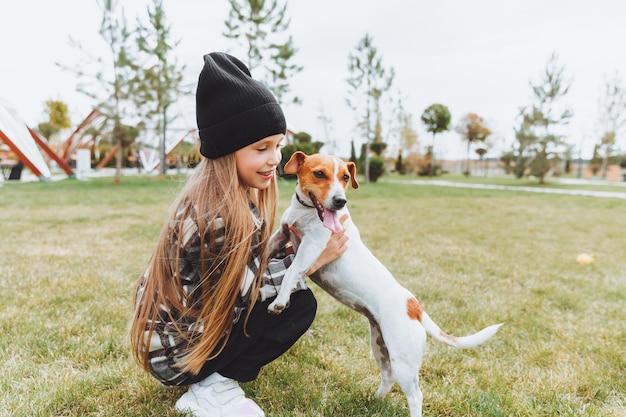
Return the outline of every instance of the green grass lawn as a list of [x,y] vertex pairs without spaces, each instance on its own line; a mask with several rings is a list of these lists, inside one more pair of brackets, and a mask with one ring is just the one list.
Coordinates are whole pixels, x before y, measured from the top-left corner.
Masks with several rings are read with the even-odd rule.
[[[387,183],[383,181],[348,192],[350,210],[365,242],[404,286],[410,289],[444,330],[460,336],[494,323],[505,322],[499,333],[484,345],[472,350],[457,350],[429,341],[421,372],[425,416],[626,416],[626,201],[613,199]],[[172,406],[184,389],[166,389],[138,368],[130,358],[127,331],[136,279],[147,263],[170,204],[179,189],[181,180],[125,176],[117,187],[110,178],[82,181],[70,180],[48,183],[6,184],[0,188],[0,385],[0,416],[178,416]],[[268,417],[307,416],[409,416],[405,398],[397,386],[382,400],[372,397],[380,380],[369,350],[369,331],[364,318],[335,301],[311,284],[319,301],[318,315],[309,332],[286,354],[265,368],[257,380],[242,386],[265,410]],[[287,204],[295,183],[281,183],[281,211]],[[586,267],[575,263],[580,252],[594,253],[597,262]]]

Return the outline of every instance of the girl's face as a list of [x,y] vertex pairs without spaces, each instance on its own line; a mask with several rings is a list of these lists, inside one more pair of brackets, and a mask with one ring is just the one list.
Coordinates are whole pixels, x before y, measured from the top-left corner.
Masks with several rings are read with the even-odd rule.
[[242,183],[252,188],[263,190],[268,188],[273,177],[276,169],[282,158],[280,149],[284,136],[283,134],[278,134],[262,139],[235,152],[236,165],[238,177]]

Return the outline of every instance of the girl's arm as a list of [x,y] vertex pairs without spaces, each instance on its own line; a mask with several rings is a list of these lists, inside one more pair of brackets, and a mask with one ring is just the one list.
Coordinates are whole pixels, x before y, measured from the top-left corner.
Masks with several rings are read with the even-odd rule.
[[[270,259],[264,278],[264,282],[260,291],[262,300],[275,296],[278,292],[282,283],[282,280],[287,270],[291,264],[294,256],[293,254],[283,254],[284,257]],[[322,267],[340,257],[347,249],[348,236],[344,232],[339,233],[333,233],[329,239],[324,250],[311,268],[307,271],[307,275],[311,275]],[[349,216],[345,213],[340,220],[343,225]],[[289,228],[298,239],[299,233],[295,228]]]
[[[311,275],[324,266],[340,257],[347,249],[347,245],[348,237],[345,233],[345,227],[343,232],[337,233],[332,233],[327,243],[325,248],[319,257],[307,272],[307,275]],[[344,214],[340,220],[343,227],[349,216],[348,214]]]

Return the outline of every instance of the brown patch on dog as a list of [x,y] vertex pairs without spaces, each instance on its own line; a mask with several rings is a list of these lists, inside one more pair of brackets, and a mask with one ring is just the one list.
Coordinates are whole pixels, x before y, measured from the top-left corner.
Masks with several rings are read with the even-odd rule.
[[423,308],[415,298],[410,298],[407,302],[407,313],[410,319],[415,320],[417,320],[421,322],[422,318]]

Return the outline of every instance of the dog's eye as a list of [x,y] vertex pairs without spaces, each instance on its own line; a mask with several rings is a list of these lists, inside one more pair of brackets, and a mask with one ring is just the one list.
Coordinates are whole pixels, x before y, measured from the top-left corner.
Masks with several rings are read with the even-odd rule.
[[314,171],[313,173],[315,177],[319,179],[323,179],[326,178],[325,174],[321,171]]
[[350,176],[346,174],[343,176],[343,180],[346,182],[349,182],[350,178]]

